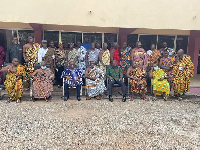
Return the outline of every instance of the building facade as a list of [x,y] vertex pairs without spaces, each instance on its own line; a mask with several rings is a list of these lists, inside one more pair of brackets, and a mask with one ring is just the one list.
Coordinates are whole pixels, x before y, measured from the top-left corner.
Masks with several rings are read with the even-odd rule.
[[199,0],[193,0],[189,1],[185,0],[134,0],[111,0],[103,2],[99,0],[92,1],[90,0],[78,0],[74,1],[70,0],[63,1],[63,0],[52,1],[46,0],[35,0],[34,2],[30,0],[22,0],[18,1],[8,0],[0,1],[3,7],[0,10],[0,44],[6,48],[11,42],[12,36],[15,35],[19,37],[21,44],[24,44],[28,35],[32,35],[35,37],[35,41],[40,43],[42,39],[53,40],[56,42],[75,42],[78,40],[83,41],[85,35],[92,41],[103,43],[104,42],[111,43],[117,40],[120,45],[124,42],[126,42],[130,45],[134,46],[135,42],[139,40],[143,43],[143,47],[147,50],[149,49],[151,43],[155,43],[159,49],[161,41],[167,41],[169,46],[177,50],[181,48],[185,50],[186,53],[190,55],[195,66],[195,74],[200,73],[198,72],[200,56],[199,58],[200,44],[200,17]]

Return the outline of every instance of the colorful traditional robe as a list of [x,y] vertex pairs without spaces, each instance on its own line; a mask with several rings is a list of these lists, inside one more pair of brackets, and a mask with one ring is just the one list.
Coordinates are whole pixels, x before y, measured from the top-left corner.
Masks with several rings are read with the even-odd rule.
[[152,66],[156,60],[160,58],[161,56],[160,50],[155,49],[154,52],[153,50],[149,57],[149,65]]
[[[48,98],[52,96],[53,88],[53,83],[52,79],[49,79],[54,75],[51,70],[50,68],[45,68],[47,69],[41,69],[41,71],[37,73],[35,77],[36,77],[37,81],[33,81],[33,97],[36,98],[44,98],[43,94],[44,93],[45,97]],[[41,90],[42,88],[42,91]],[[43,91],[43,93],[42,92]]]
[[90,70],[88,76],[89,74],[89,76],[94,78],[94,77],[98,78],[94,81],[89,79],[86,79],[86,84],[87,92],[88,96],[93,97],[98,96],[104,93],[105,88],[104,79],[104,74],[102,70],[95,66],[95,67]]
[[184,55],[182,60],[179,61],[181,62],[176,63],[173,67],[174,80],[173,82],[174,94],[176,95],[185,93],[189,91],[190,80],[191,76],[192,78],[194,74],[194,66],[191,60],[190,56],[186,55]]
[[142,79],[138,81],[133,79],[130,79],[131,88],[131,92],[140,93],[140,94],[148,92],[147,91],[147,83],[145,77],[146,71],[138,67],[136,68],[135,68],[131,71],[130,72],[130,76],[134,78],[140,78]]
[[102,63],[103,61],[104,65],[107,65],[105,66],[104,67],[100,61],[99,62],[100,69],[102,69],[105,75],[106,72],[106,66],[111,65],[110,64],[110,53],[108,49],[105,51],[104,52],[102,55]]
[[[15,73],[8,72],[6,76],[6,80],[5,80],[4,84],[6,88],[6,90],[8,93],[10,100],[18,100],[22,97],[23,93],[23,87],[22,76],[25,76],[25,69],[23,65],[18,65]],[[18,76],[22,78],[20,79],[16,81],[16,80]]]
[[[83,84],[82,79],[81,79],[83,75],[81,70],[77,68],[74,68],[73,70],[69,68],[66,68],[62,73],[61,78],[65,78],[65,76],[67,76],[71,78],[70,80],[65,79],[65,84],[66,82],[69,86],[74,87],[78,85],[82,85]],[[75,81],[77,77],[79,77],[81,78],[77,81]]]
[[51,69],[51,70],[53,73],[54,75],[55,73],[55,68],[54,70],[55,61],[54,63],[55,59],[55,50],[57,49],[49,47],[47,52],[44,57],[44,59],[45,63],[50,65]]
[[120,64],[121,70],[122,68],[123,77],[126,77],[126,72],[128,68],[130,65],[130,54],[131,48],[127,47],[126,49],[121,52]]
[[168,82],[167,79],[161,80],[163,81],[157,81],[163,77],[167,77],[167,75],[163,70],[159,68],[159,69],[153,71],[153,78],[152,83],[153,87],[153,91],[154,91],[158,92],[155,94],[160,95],[162,95],[163,93],[167,94],[165,95],[168,96],[170,91],[170,87]]
[[82,46],[78,49],[78,66],[81,71],[84,77],[85,74],[86,66],[85,60],[86,52],[87,52],[85,48]]
[[173,79],[172,69],[175,59],[171,57],[167,57],[169,58],[165,58],[161,59],[160,65],[162,66],[160,67],[168,67],[171,69],[169,70],[162,69],[166,72],[167,76],[167,79],[171,87],[172,87]]
[[29,79],[31,75],[34,71],[34,67],[36,63],[37,65],[38,61],[38,52],[40,48],[40,44],[36,43],[34,43],[32,47],[26,49],[25,55],[28,60],[28,62],[25,62],[25,66],[26,74],[25,79],[28,83],[29,81]]
[[69,51],[68,56],[68,65],[70,61],[73,61],[76,67],[77,65],[78,67],[78,50],[74,48],[73,50]]
[[134,49],[131,51],[135,54],[133,54],[133,59],[132,57],[133,61],[137,61],[140,66],[139,67],[144,69],[145,71],[148,65],[148,56],[143,48],[138,48],[140,49]]

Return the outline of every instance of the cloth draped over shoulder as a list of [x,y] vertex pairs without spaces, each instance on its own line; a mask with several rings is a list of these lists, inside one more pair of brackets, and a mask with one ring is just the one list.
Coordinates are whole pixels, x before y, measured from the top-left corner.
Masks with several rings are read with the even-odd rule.
[[137,81],[139,80],[130,79],[131,88],[131,92],[140,93],[140,94],[143,93],[145,94],[147,91],[147,84],[145,76],[146,72],[146,71],[138,67],[136,68],[135,68],[131,71],[130,72],[130,76],[134,78],[141,78],[141,80]]
[[45,63],[50,65],[51,69],[52,72],[55,73],[54,66],[55,54],[55,50],[57,49],[49,47],[48,50],[45,55],[44,58]]
[[154,71],[153,72],[153,81],[152,79],[153,90],[157,92],[156,94],[158,95],[162,95],[163,93],[167,94],[165,95],[168,96],[170,91],[170,87],[168,82],[167,79],[161,80],[163,81],[157,81],[163,77],[167,77],[167,75],[163,70],[159,68],[160,69],[158,69]]
[[105,75],[106,71],[106,67],[107,66],[110,65],[110,53],[108,49],[102,54],[102,61],[106,66],[103,66],[103,65],[99,60],[99,65],[100,69],[102,69]]
[[148,56],[146,52],[143,48],[138,48],[140,49],[134,49],[132,50],[133,56],[133,61],[137,61],[139,65],[139,67],[145,69],[145,71],[148,65]]
[[96,78],[96,80],[86,79],[86,84],[87,92],[88,96],[93,97],[98,96],[104,93],[105,88],[104,79],[104,72],[99,68],[95,66],[95,67],[90,70],[88,75],[93,78]]
[[37,65],[38,61],[38,52],[40,48],[40,44],[36,43],[35,42],[32,46],[32,47],[26,49],[25,54],[25,55],[28,60],[28,62],[25,62],[25,67],[26,73],[25,80],[29,82],[30,75],[34,72],[34,67],[36,63]]
[[191,76],[192,78],[194,74],[194,65],[191,60],[190,56],[186,55],[185,54],[182,60],[181,60],[173,66],[173,72],[172,70],[174,77],[173,86],[175,95],[180,94],[181,94],[185,93],[189,91],[190,80]]
[[78,49],[78,57],[79,55],[78,60],[78,66],[81,71],[83,74],[84,75],[85,75],[86,65],[85,60],[86,52],[87,52],[85,48],[82,46]]
[[125,77],[126,76],[126,72],[128,68],[130,65],[130,54],[131,48],[127,47],[126,49],[121,52],[120,65],[120,66],[122,70],[123,76]]
[[[8,72],[6,76],[6,80],[5,80],[4,84],[6,88],[6,90],[8,93],[10,99],[13,100],[17,100],[21,98],[23,94],[23,83],[21,78],[24,76],[25,76],[25,67],[22,65],[18,65],[15,73]],[[18,80],[15,80],[18,78],[16,77],[22,77]]]
[[[42,70],[38,72],[35,77],[36,79],[37,80],[33,81],[33,94],[34,98],[44,98],[43,94],[44,93],[45,97],[48,98],[52,95],[53,89],[53,83],[52,79],[49,79],[54,75],[51,70],[50,68],[45,68],[47,69],[40,69]],[[41,90],[42,88],[42,91]],[[43,91],[43,93],[42,92]]]

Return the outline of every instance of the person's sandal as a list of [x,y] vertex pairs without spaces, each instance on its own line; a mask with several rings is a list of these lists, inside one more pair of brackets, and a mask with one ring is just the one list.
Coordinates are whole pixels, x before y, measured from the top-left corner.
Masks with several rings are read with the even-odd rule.
[[156,101],[157,99],[158,98],[154,97],[153,96],[152,101]]
[[145,97],[147,96],[142,96],[141,99],[147,101],[149,100]]
[[164,101],[167,101],[167,97],[165,96],[163,97]]
[[17,99],[16,103],[21,103],[21,100],[19,99]]
[[97,101],[98,100],[101,100],[101,97],[100,96],[96,96]]
[[135,98],[131,96],[129,100],[129,101],[133,101],[134,99]]
[[177,100],[180,101],[182,100],[182,97],[178,97]]
[[89,96],[85,99],[87,100],[91,100],[91,97]]

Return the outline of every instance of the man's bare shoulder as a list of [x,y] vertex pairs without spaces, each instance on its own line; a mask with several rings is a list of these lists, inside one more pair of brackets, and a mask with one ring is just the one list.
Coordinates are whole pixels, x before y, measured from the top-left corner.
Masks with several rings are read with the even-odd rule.
[[28,43],[24,45],[23,48],[29,48],[30,47],[30,43],[29,45]]

